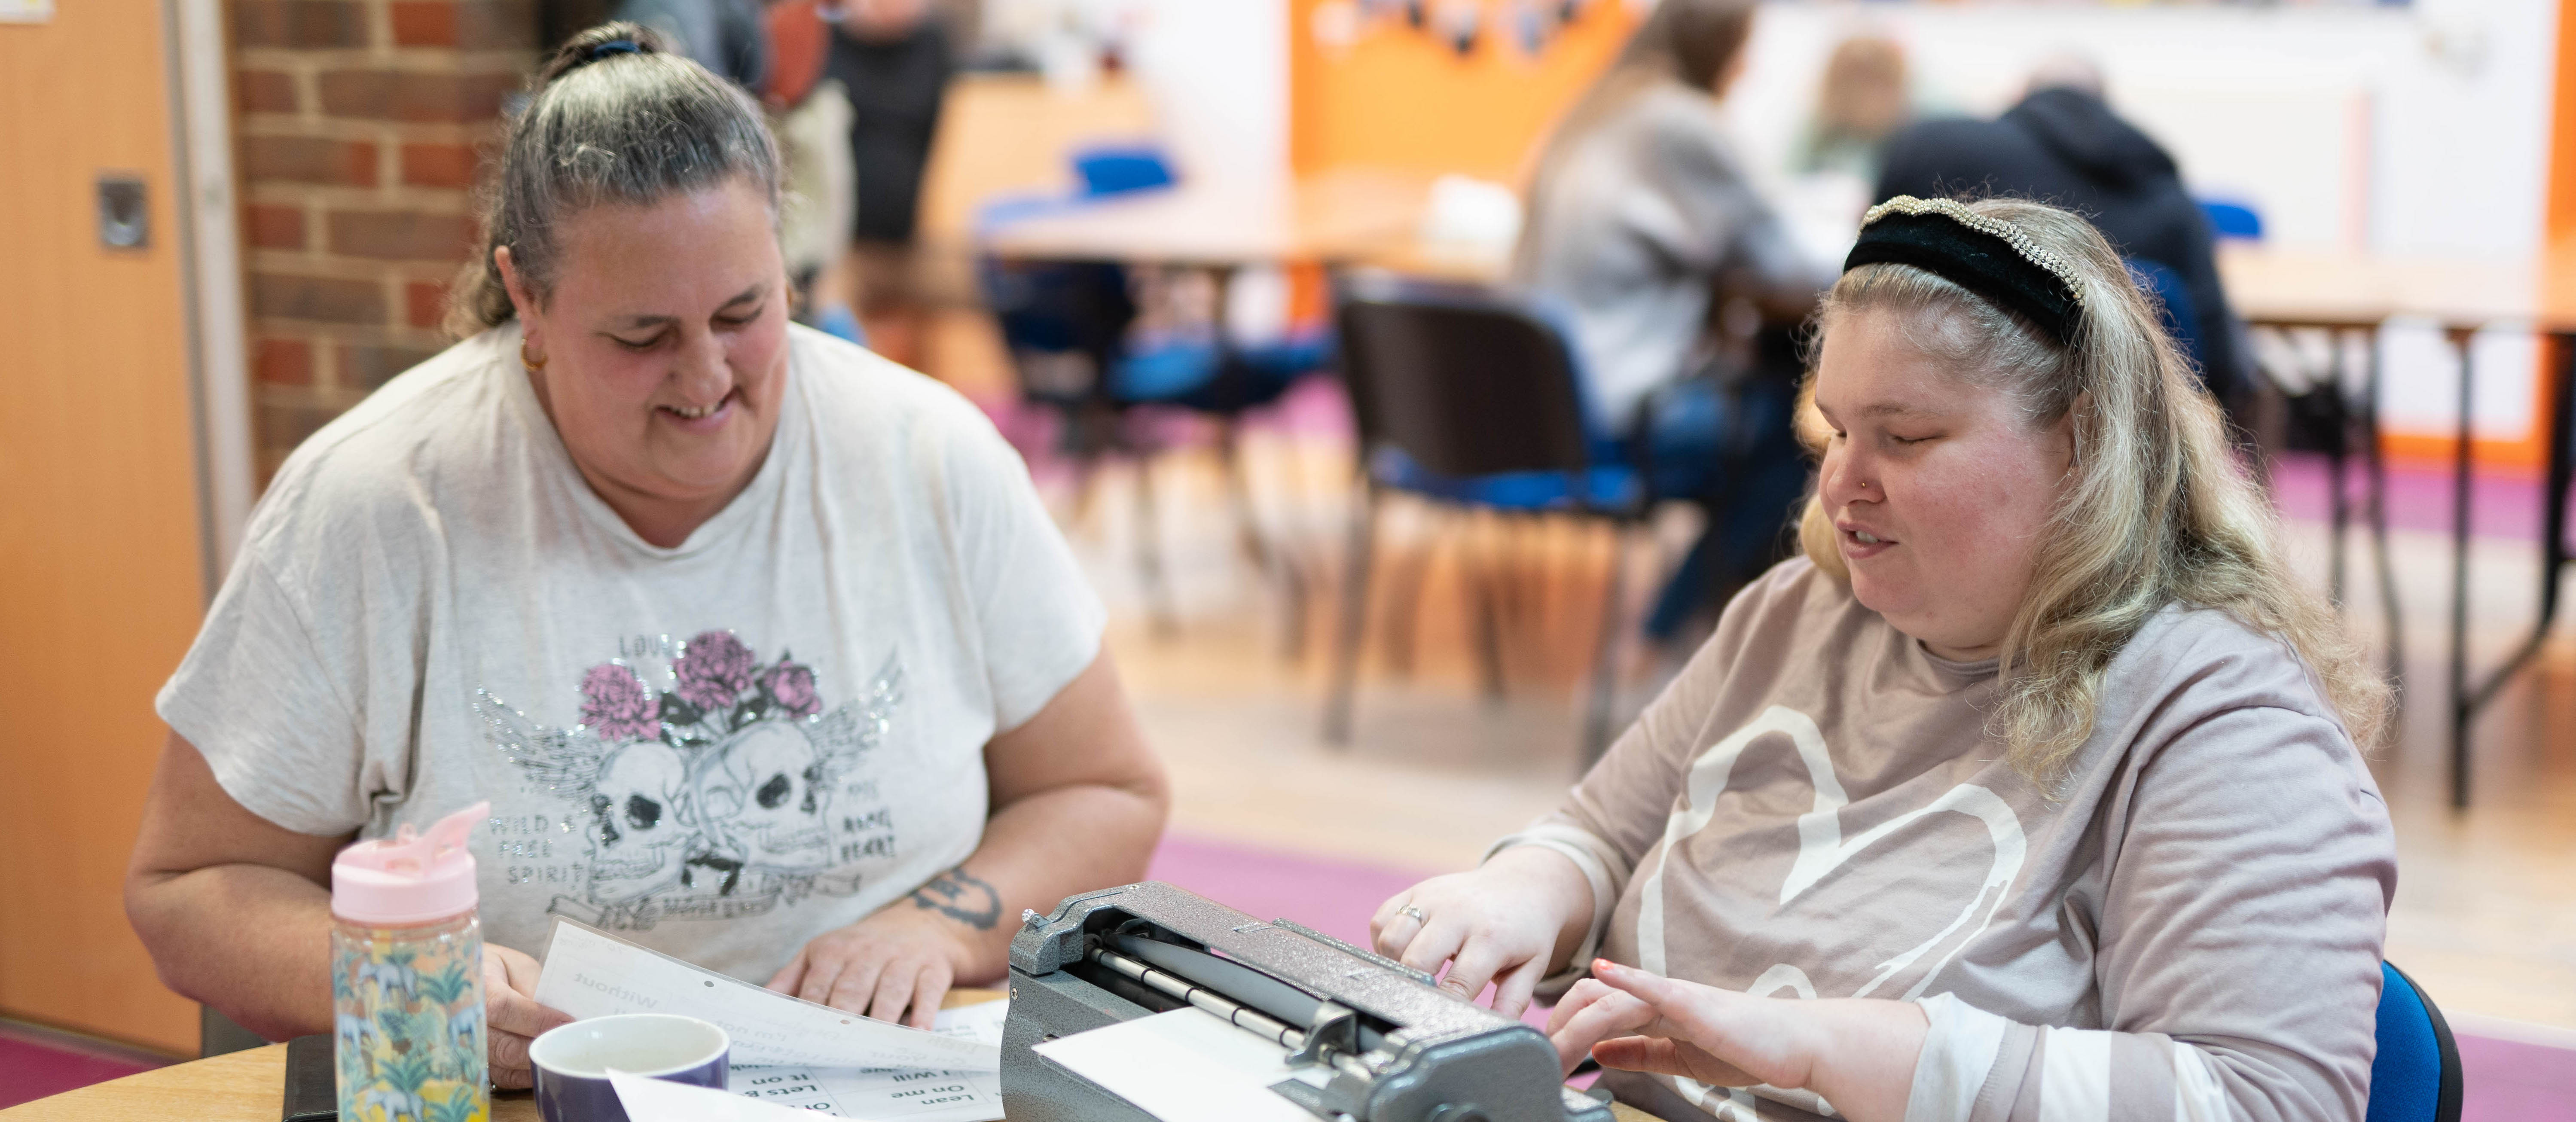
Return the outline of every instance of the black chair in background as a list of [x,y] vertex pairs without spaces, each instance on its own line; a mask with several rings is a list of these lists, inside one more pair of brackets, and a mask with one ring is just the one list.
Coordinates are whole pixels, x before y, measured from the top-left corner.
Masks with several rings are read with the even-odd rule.
[[[1524,306],[1478,291],[1363,277],[1347,280],[1335,314],[1341,363],[1357,425],[1361,491],[1353,511],[1341,610],[1324,725],[1328,742],[1348,743],[1379,503],[1390,490],[1457,507],[1521,514],[1564,512],[1602,519],[1613,528],[1616,544],[1601,611],[1581,747],[1587,764],[1606,747],[1614,687],[1616,641],[1623,629],[1628,540],[1653,506],[1644,473],[1589,417],[1576,358],[1559,330]],[[1497,669],[1490,620],[1486,626],[1489,689]]]

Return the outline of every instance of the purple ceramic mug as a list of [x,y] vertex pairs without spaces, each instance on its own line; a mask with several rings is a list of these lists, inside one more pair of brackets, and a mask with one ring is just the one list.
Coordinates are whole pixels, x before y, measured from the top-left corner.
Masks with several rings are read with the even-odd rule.
[[545,1122],[630,1122],[610,1079],[608,1070],[722,1090],[727,1086],[730,1036],[718,1025],[691,1017],[663,1014],[629,1014],[582,1019],[547,1031],[533,1041],[529,1049],[538,1107]]

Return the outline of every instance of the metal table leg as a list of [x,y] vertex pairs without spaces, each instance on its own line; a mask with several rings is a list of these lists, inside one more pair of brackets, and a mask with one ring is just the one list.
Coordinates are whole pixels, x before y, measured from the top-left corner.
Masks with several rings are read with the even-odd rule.
[[2386,652],[2386,673],[2399,708],[2403,707],[2405,691],[2405,648],[2402,609],[2389,547],[2388,486],[2382,429],[2377,409],[2382,389],[2382,366],[2376,328],[2362,330],[2367,355],[2364,396],[2359,408],[2369,494],[2369,513],[2375,565],[2380,589],[2384,617]]
[[2540,613],[2532,632],[2487,682],[2471,692],[2467,665],[2469,505],[2471,485],[2471,377],[2468,328],[2449,331],[2462,356],[2459,443],[2455,453],[2454,568],[2451,655],[2452,722],[2450,752],[2451,803],[2455,810],[2467,808],[2470,776],[2469,731],[2473,719],[2538,652],[2548,636],[2557,609],[2559,577],[2571,554],[2566,541],[2566,508],[2572,476],[2576,476],[2576,435],[2571,432],[2572,392],[2576,392],[2576,334],[2552,333],[2545,338],[2551,353],[2552,382],[2548,423],[2549,468],[2543,499],[2545,504]]
[[2346,547],[2350,518],[2347,471],[2349,446],[2353,439],[2356,417],[2345,383],[2340,333],[2327,331],[2328,358],[2318,378],[2333,409],[2333,435],[2327,446],[2329,498],[2329,600],[2340,620],[2345,610]]
[[2450,756],[2451,803],[2455,809],[2465,809],[2468,795],[2468,728],[2475,709],[2468,684],[2468,554],[2471,522],[2474,361],[2472,355],[2472,331],[2455,327],[2447,333],[2459,357],[2460,367],[2453,489],[2453,578],[2449,670],[2452,717]]

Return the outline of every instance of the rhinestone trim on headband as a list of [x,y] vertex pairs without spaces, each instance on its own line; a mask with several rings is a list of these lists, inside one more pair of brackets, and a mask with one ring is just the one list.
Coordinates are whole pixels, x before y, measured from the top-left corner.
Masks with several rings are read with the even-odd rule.
[[2011,223],[1980,214],[1952,199],[1924,199],[1908,195],[1901,195],[1870,207],[1863,215],[1861,226],[1865,229],[1891,213],[1913,216],[1934,215],[1947,218],[1971,229],[2002,240],[2024,259],[2046,271],[2062,283],[2068,297],[2080,306],[2085,303],[2083,289],[2074,270],[2055,255],[2042,248],[2025,232]]

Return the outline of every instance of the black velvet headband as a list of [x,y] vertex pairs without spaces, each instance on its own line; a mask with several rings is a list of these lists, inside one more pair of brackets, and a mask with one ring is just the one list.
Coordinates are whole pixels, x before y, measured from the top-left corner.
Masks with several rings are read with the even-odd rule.
[[1890,263],[1919,267],[2024,316],[2063,345],[2072,346],[2082,313],[2082,290],[2072,269],[2011,223],[1982,215],[1953,200],[1899,196],[1871,208],[1864,216],[1862,234],[1844,262],[1844,271],[1867,264]]

